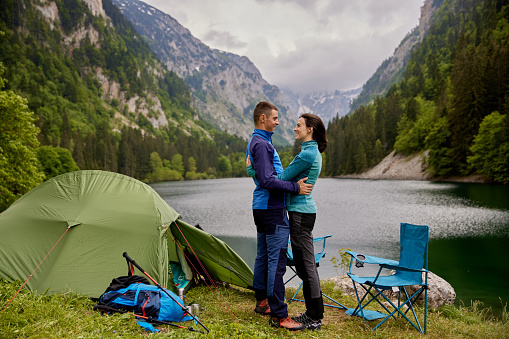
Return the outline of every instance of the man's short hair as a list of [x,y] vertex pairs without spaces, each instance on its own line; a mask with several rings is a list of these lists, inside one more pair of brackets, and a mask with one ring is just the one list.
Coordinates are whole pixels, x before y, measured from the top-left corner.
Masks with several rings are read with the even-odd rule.
[[271,116],[273,110],[278,111],[278,107],[273,104],[268,102],[261,102],[256,105],[256,106],[253,113],[253,120],[255,124],[259,121],[260,116],[263,114],[267,117]]

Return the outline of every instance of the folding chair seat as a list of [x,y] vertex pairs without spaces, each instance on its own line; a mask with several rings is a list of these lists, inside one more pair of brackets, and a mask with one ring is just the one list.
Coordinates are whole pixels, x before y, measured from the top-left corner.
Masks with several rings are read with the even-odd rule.
[[[396,318],[395,315],[400,315],[416,328],[420,333],[426,333],[427,314],[428,264],[428,248],[429,230],[428,226],[400,223],[400,260],[398,261],[380,258],[350,251],[346,251],[351,257],[348,275],[352,280],[358,304],[355,309],[350,308],[346,311],[347,315],[361,316],[364,321],[382,319],[372,330],[377,328],[390,318]],[[356,268],[361,268],[366,264],[372,264],[379,265],[378,272],[375,277],[361,277],[351,272],[354,260]],[[414,306],[416,301],[424,291],[424,319],[422,328],[415,311]],[[397,306],[382,291],[391,289],[398,294]],[[376,301],[387,313],[365,309],[372,301]],[[406,286],[419,285],[418,291],[411,295],[407,294]],[[386,276],[381,275],[383,269],[395,270],[394,274]],[[360,285],[364,290],[357,289],[356,283]],[[413,315],[406,316],[410,310]],[[384,305],[383,302],[387,302],[389,306]],[[365,292],[361,297],[360,292]]]
[[[313,244],[317,243],[322,242],[321,249],[319,252],[315,253],[315,263],[316,267],[319,267],[320,261],[326,254],[325,249],[326,243],[326,239],[333,235],[326,235],[326,236],[315,238],[313,238]],[[287,256],[287,266],[292,270],[294,274],[285,282],[285,285],[297,276],[293,254],[291,247],[291,239],[288,243]],[[324,304],[324,306],[342,309],[347,309],[344,305],[331,298],[322,292],[322,296],[328,299],[337,305]],[[303,282],[301,283],[293,296],[288,300],[288,304],[294,301],[304,302],[304,300],[295,298],[302,288]]]

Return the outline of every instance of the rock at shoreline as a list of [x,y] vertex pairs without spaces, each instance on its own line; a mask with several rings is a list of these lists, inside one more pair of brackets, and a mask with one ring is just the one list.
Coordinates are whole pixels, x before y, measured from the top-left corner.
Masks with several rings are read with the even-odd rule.
[[[428,275],[428,306],[431,308],[436,309],[446,304],[453,304],[456,298],[456,294],[453,288],[446,280],[431,272]],[[356,296],[352,280],[346,275],[325,279],[333,282],[336,288],[339,288],[344,295]],[[397,302],[398,293],[394,293],[392,290],[388,290],[383,293],[393,302]],[[413,294],[418,288],[418,286],[407,287],[407,292]],[[417,302],[419,304],[423,304],[424,298],[424,292],[419,298]]]

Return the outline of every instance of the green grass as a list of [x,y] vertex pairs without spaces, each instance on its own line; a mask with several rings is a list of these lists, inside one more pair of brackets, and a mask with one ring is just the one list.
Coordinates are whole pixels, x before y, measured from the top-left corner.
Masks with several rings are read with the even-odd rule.
[[[0,313],[0,339],[17,338],[289,338],[443,338],[509,338],[509,320],[505,310],[501,318],[492,318],[488,309],[483,309],[481,303],[474,303],[469,306],[447,306],[435,311],[428,311],[428,330],[426,335],[421,334],[402,319],[388,321],[374,332],[365,326],[361,318],[346,316],[342,310],[326,308],[321,332],[290,332],[284,329],[275,329],[268,326],[268,319],[253,312],[255,301],[253,291],[226,288],[222,286],[215,290],[205,286],[191,288],[186,297],[186,301],[201,304],[203,308],[199,316],[200,321],[211,330],[207,336],[198,333],[165,325],[158,327],[162,332],[151,334],[142,330],[135,321],[132,315],[120,314],[105,316],[92,309],[95,303],[89,298],[71,293],[59,295],[42,295],[22,290],[5,310]],[[10,283],[0,280],[0,308],[2,309],[21,286],[20,282]],[[322,282],[322,290],[329,296],[350,307],[355,306],[355,301],[352,297],[344,296],[329,282]],[[288,308],[291,316],[299,314],[305,309],[302,303],[294,302]],[[181,324],[203,330],[200,326],[195,326],[189,322]],[[418,315],[422,320],[423,310],[418,308]],[[294,289],[289,288],[286,293],[288,298]]]

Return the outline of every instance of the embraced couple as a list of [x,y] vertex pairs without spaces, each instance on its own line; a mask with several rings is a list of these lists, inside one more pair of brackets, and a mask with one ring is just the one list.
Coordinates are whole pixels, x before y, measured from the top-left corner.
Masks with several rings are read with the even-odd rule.
[[[294,130],[296,134],[295,139],[301,142],[301,151],[293,160],[288,167],[284,170],[277,152],[271,142],[271,137],[278,123],[278,108],[269,102],[261,102],[254,108],[253,117],[255,128],[246,150],[246,162],[248,174],[253,177],[256,187],[253,193],[252,207],[254,220],[257,230],[257,254],[255,262],[253,285],[255,292],[256,303],[255,312],[264,315],[270,315],[269,324],[274,327],[282,327],[294,331],[305,329],[320,330],[324,311],[320,282],[314,259],[313,237],[312,232],[316,217],[316,206],[311,193],[313,187],[321,171],[322,161],[321,153],[327,148],[326,130],[320,118],[313,114],[307,113],[301,115]],[[288,239],[290,235],[297,274],[303,281],[303,289],[306,311],[299,316],[289,318],[285,298],[285,288],[283,279],[286,269]]]

